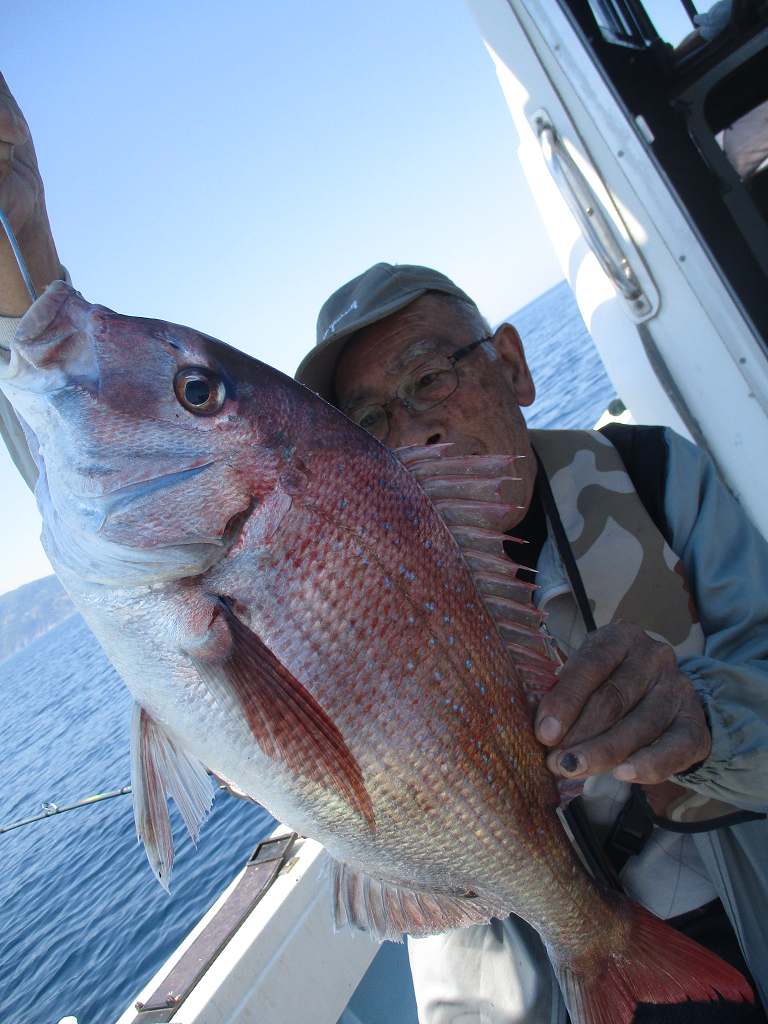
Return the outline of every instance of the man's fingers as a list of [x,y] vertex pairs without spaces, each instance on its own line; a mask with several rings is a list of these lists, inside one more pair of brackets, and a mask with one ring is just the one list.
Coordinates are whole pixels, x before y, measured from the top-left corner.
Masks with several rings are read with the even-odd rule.
[[708,755],[712,740],[703,711],[694,692],[685,693],[685,677],[680,672],[680,678],[673,680],[666,693],[661,689],[652,691],[632,712],[603,734],[583,742],[553,751],[548,758],[548,766],[555,773],[571,779],[599,775],[611,769],[619,780],[655,783],[667,779],[671,774],[685,770]]
[[665,781],[673,774],[685,771],[708,756],[711,748],[711,735],[707,726],[691,719],[679,717],[653,746],[636,750],[629,759],[616,766],[613,773],[619,780],[651,785]]
[[605,733],[628,716],[635,708],[652,706],[658,736],[679,710],[682,696],[686,693],[685,678],[681,675],[672,647],[644,638],[645,642],[631,648],[624,661],[590,696],[572,727],[557,743],[562,748],[571,747]]
[[562,748],[548,755],[548,764],[555,773],[571,778],[598,775],[610,770],[629,759],[635,752],[657,741],[674,720],[677,709],[651,696],[615,725],[600,735],[593,735],[582,742],[568,743],[566,738]]
[[541,698],[535,721],[535,730],[540,741],[548,745],[556,743],[571,729],[591,695],[607,680],[622,662],[642,631],[631,623],[619,622],[613,623],[587,635],[579,648],[562,668],[556,686]]

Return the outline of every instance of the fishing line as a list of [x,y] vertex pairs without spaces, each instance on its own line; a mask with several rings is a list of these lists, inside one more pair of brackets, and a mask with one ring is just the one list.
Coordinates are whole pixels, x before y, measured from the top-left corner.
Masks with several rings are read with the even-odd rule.
[[20,249],[14,234],[6,217],[0,206],[0,220],[7,236],[32,302],[36,301],[37,294],[28,271]]

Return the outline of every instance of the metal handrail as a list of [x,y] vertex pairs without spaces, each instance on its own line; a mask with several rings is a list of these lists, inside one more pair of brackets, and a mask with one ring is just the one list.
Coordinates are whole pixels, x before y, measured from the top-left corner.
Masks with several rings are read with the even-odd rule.
[[553,179],[575,217],[589,245],[601,266],[614,285],[628,302],[637,302],[643,295],[643,290],[617,238],[609,219],[586,179],[571,156],[551,123],[537,117],[537,129],[544,157]]

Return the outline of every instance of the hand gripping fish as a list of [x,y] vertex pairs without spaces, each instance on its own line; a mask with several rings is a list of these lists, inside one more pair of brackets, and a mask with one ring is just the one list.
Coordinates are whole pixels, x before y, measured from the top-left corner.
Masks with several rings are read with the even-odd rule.
[[332,911],[336,925],[351,924],[381,939],[425,935],[516,913],[542,935],[574,1023],[630,1022],[637,1002],[754,998],[742,975],[623,896],[599,888],[582,869],[555,814],[560,797],[534,733],[527,689],[549,685],[553,674],[526,584],[519,583],[486,516],[510,457],[487,457],[466,501],[468,461],[439,450],[405,453],[411,472],[392,453],[322,400],[282,374],[205,335],[163,322],[118,316],[57,281],[33,306],[18,328],[0,383],[22,421],[40,472],[36,495],[43,517],[43,544],[58,575],[135,698],[131,757],[137,827],[156,875],[167,886],[174,851],[165,794],[173,796],[194,838],[211,803],[211,789],[203,765],[328,849]]

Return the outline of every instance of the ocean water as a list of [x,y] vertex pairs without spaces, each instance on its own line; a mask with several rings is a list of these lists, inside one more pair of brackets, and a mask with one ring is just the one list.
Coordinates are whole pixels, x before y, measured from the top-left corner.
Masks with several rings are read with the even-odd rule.
[[[171,800],[170,804],[176,850],[170,896],[156,882],[135,833],[130,794],[61,815],[0,835],[0,1020],[5,1024],[56,1024],[64,1015],[76,1015],[79,1024],[108,1024],[117,1018],[239,871],[256,846],[275,826],[264,809],[219,791],[196,851]],[[129,785],[129,728],[132,699],[81,617],[76,613],[0,665],[0,749],[3,755],[0,782],[0,825],[38,812],[43,799],[63,806],[85,796]]]
[[567,282],[563,281],[508,318],[520,335],[537,392],[533,405],[523,411],[529,426],[535,428],[592,428],[613,400],[618,397],[608,377]]
[[[135,836],[130,795],[83,808],[0,835],[0,1023],[5,1024],[56,1024],[64,1015],[76,1015],[79,1024],[109,1024],[116,1019],[241,868],[259,841],[271,831],[274,822],[263,809],[220,792],[195,850],[171,801],[176,853],[170,897],[155,880]],[[0,825],[34,814],[44,799],[62,805],[94,793],[128,784],[130,696],[81,618],[75,613],[0,665]],[[615,395],[566,283],[561,283],[510,318],[521,333],[539,395],[526,416],[533,427],[592,427]]]

